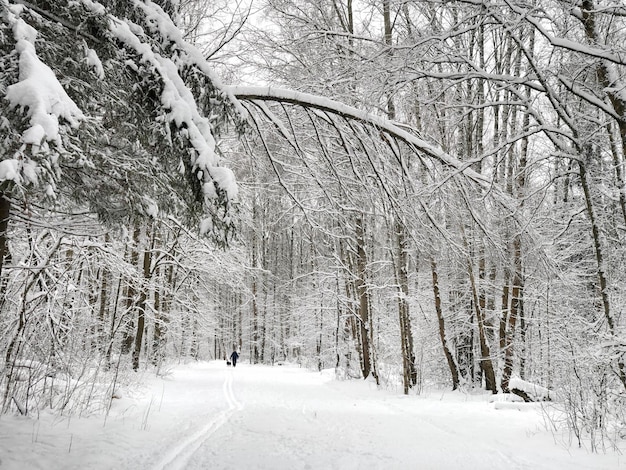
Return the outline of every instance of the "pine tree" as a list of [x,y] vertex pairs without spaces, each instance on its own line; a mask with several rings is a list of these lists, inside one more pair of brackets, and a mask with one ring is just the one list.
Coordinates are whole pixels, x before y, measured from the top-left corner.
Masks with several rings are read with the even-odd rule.
[[4,158],[1,175],[3,199],[31,197],[69,207],[86,204],[106,222],[124,222],[160,211],[171,213],[197,223],[202,232],[210,233],[220,242],[226,241],[232,228],[231,210],[236,188],[231,171],[220,166],[215,138],[232,117],[239,127],[232,100],[221,91],[219,81],[199,51],[185,43],[171,16],[175,13],[172,2],[66,1],[21,3],[2,0],[1,49],[3,58],[0,91],[9,98],[1,103],[3,136],[0,146]]

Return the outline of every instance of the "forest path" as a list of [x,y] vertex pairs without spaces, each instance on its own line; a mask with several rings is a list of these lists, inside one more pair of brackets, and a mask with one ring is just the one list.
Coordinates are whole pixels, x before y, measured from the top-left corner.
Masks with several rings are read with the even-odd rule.
[[181,364],[158,377],[148,372],[139,386],[127,389],[113,402],[107,420],[101,413],[80,417],[65,418],[42,410],[38,419],[7,415],[0,416],[0,470],[144,470],[215,469],[246,470],[355,469],[482,470],[486,468],[521,470],[614,470],[626,467],[626,458],[616,453],[591,454],[568,441],[568,434],[553,435],[546,429],[544,416],[536,406],[496,407],[488,394],[440,391],[405,396],[398,390],[380,390],[369,380],[335,381],[330,370],[318,373],[291,366],[272,367],[241,364],[233,370],[222,361]]
[[[208,380],[214,374],[214,385],[220,380],[225,408],[168,450],[154,469],[342,469],[474,469],[495,468],[545,470],[559,468],[583,469],[604,467],[590,466],[575,460],[563,449],[555,446],[547,453],[538,450],[532,436],[540,433],[540,419],[535,411],[498,410],[482,396],[474,402],[471,396],[458,396],[452,401],[433,398],[410,397],[377,391],[374,384],[331,381],[328,375],[311,373],[295,367],[252,367],[242,363],[235,369],[207,369]],[[545,431],[539,442],[545,447]]]
[[180,470],[188,468],[188,462],[201,446],[223,425],[230,419],[235,412],[243,409],[243,404],[238,401],[233,391],[233,369],[229,369],[223,373],[224,377],[222,388],[223,397],[227,404],[227,408],[219,412],[196,431],[185,437],[174,446],[170,448],[157,464],[153,468],[153,470]]

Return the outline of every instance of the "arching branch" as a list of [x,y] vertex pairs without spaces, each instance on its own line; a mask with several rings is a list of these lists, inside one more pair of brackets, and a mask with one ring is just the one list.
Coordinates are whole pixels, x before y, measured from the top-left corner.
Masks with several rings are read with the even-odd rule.
[[391,137],[404,142],[415,152],[420,155],[425,155],[436,160],[445,165],[458,171],[483,187],[492,188],[492,181],[487,177],[475,171],[471,167],[476,161],[461,161],[395,123],[383,118],[336,101],[326,98],[296,91],[270,87],[253,87],[231,86],[226,88],[228,92],[241,101],[271,101],[279,103],[287,103],[309,109],[316,109],[331,114],[340,116],[350,121],[356,121],[373,128]]

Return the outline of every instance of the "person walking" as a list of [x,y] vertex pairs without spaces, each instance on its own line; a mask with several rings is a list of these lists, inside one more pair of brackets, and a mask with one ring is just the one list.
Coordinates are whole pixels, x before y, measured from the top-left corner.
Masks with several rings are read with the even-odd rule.
[[235,367],[238,359],[239,355],[235,349],[230,356],[230,359],[233,367]]

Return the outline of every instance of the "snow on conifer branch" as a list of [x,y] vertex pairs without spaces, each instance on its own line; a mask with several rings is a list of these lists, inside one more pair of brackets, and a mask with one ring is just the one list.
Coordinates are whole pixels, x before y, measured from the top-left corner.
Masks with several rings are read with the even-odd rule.
[[[64,121],[75,129],[84,118],[83,113],[68,95],[50,67],[39,59],[35,46],[37,31],[18,16],[22,10],[21,6],[7,6],[4,19],[12,30],[16,44],[15,49],[19,57],[19,81],[7,87],[6,98],[12,108],[19,108],[27,114],[30,126],[21,135],[22,146],[31,145],[33,153],[47,150],[48,142],[54,143],[61,150],[63,146],[60,135],[60,127]],[[10,159],[11,165],[16,171],[3,171],[0,175],[0,180],[12,179],[19,184],[23,182],[37,184],[37,165],[29,160]],[[10,164],[3,162],[5,167]]]
[[[169,16],[157,5],[149,1],[145,3],[135,0],[133,5],[144,12],[147,25],[151,28],[153,33],[174,44],[176,49],[183,54],[172,54],[173,58],[166,57],[151,48],[149,43],[138,36],[134,31],[143,31],[128,21],[121,21],[111,16],[110,27],[115,37],[127,47],[131,48],[140,56],[142,61],[148,63],[160,77],[162,82],[161,105],[169,111],[165,117],[177,127],[186,129],[190,143],[197,153],[191,162],[195,168],[203,173],[205,197],[212,198],[216,195],[214,188],[210,187],[212,182],[226,184],[223,188],[230,200],[236,196],[237,190],[232,177],[216,178],[212,175],[231,171],[224,168],[216,169],[220,162],[215,151],[215,143],[209,119],[201,114],[198,104],[193,94],[181,76],[180,68],[187,66],[197,66],[215,87],[219,86],[219,79],[197,50],[183,40],[180,32]],[[97,2],[87,0],[83,3],[99,10]],[[210,179],[206,179],[204,172]]]
[[[59,178],[63,178],[61,169],[80,171],[81,167],[98,168],[98,162],[111,165],[110,152],[119,153],[125,147],[138,158],[158,155],[159,164],[148,178],[160,178],[192,192],[186,196],[180,191],[175,195],[188,209],[193,218],[204,212],[200,228],[228,231],[232,224],[230,208],[238,193],[233,172],[220,164],[214,135],[224,123],[232,120],[239,129],[241,121],[237,114],[245,111],[234,97],[223,90],[215,72],[199,51],[185,41],[169,15],[155,3],[136,1],[120,3],[89,0],[71,0],[50,4],[1,0],[0,19],[5,31],[13,31],[16,55],[19,59],[19,76],[4,75],[7,102],[16,114],[10,117],[12,133],[21,139],[22,149],[15,153],[15,143],[5,144],[15,156],[2,163],[1,177],[21,183],[42,181],[47,182],[46,193],[54,196]],[[112,181],[96,185],[128,193],[117,200],[126,200],[132,212],[144,213],[141,199],[129,193],[146,184],[155,191],[163,184],[154,185],[130,175],[121,180],[137,182],[127,188],[115,181],[117,172],[111,175]],[[62,58],[63,49],[77,35],[82,38],[82,45]],[[155,198],[161,210],[170,211],[174,208],[166,194]],[[76,180],[84,186],[94,181],[83,172]],[[29,165],[31,178],[24,178],[24,168]],[[133,172],[132,168],[124,165],[123,172]],[[140,102],[128,101],[130,96],[136,96]],[[35,50],[35,36],[41,52]],[[25,128],[22,116],[30,120]],[[127,132],[132,127],[137,127],[137,132]]]

